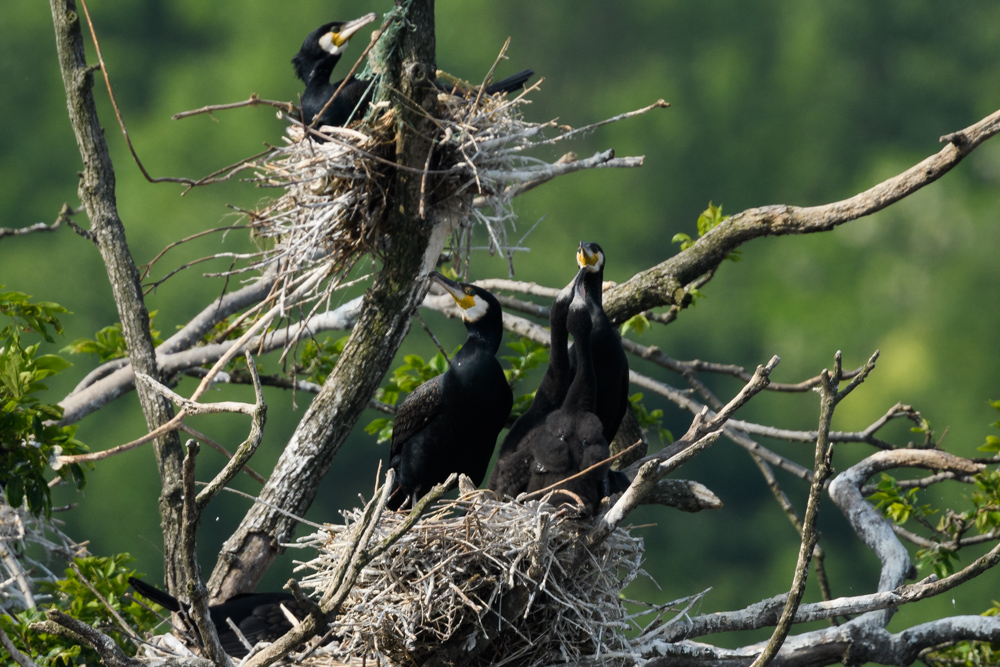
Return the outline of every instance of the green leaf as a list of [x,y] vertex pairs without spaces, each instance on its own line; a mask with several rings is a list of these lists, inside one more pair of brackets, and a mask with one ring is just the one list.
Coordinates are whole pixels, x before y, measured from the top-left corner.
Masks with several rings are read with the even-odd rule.
[[650,327],[650,323],[647,317],[643,313],[639,313],[625,321],[621,326],[621,335],[624,336],[631,330],[635,331],[637,335],[641,335],[643,333]]
[[1000,452],[1000,437],[990,435],[986,437],[986,443],[978,448],[979,451],[990,452]]

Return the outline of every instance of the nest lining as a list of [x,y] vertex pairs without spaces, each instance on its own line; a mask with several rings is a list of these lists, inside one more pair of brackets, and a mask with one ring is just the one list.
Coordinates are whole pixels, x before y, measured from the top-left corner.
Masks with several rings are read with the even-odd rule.
[[[395,664],[421,664],[448,647],[470,647],[489,630],[498,634],[470,665],[540,665],[597,661],[610,652],[621,657],[602,664],[626,664],[631,651],[624,633],[629,625],[620,592],[642,572],[643,541],[620,529],[592,551],[583,547],[579,537],[590,525],[567,518],[545,502],[518,503],[499,500],[489,491],[475,491],[441,503],[387,551],[364,568],[345,603],[337,624],[343,634],[340,651],[347,660],[369,656]],[[296,569],[312,571],[300,583],[321,595],[334,585],[335,571],[359,526],[363,509],[344,511],[345,524],[299,539],[298,546],[316,548],[318,555]],[[377,544],[396,531],[406,518],[404,513],[385,512],[379,520],[370,544]]]

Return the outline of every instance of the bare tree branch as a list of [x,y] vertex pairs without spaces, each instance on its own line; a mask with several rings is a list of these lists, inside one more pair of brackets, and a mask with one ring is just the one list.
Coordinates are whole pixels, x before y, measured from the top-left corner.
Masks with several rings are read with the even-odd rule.
[[[116,209],[115,176],[104,135],[99,123],[93,93],[93,70],[87,66],[79,18],[74,0],[49,0],[56,36],[56,43],[70,118],[83,161],[79,193],[87,212],[108,274],[132,367],[158,380],[163,380],[158,368],[149,329],[149,317],[143,298],[139,275],[128,248],[123,225]],[[182,452],[177,434],[169,433],[157,441],[156,448],[163,485],[160,504],[161,524],[164,528],[165,579],[169,586],[175,583],[175,544],[180,520],[179,493]],[[153,430],[172,419],[173,413],[170,403],[146,388],[138,392],[148,429]]]
[[716,267],[734,250],[747,241],[764,236],[814,233],[828,231],[842,224],[876,212],[935,181],[949,171],[983,142],[1000,132],[1000,110],[965,129],[941,138],[949,143],[945,148],[902,173],[848,199],[820,206],[806,207],[779,205],[748,209],[729,218],[700,238],[689,248],[654,267],[642,272],[605,294],[604,308],[612,322],[621,323],[639,312],[666,305],[684,306],[678,296],[685,294],[683,287]]

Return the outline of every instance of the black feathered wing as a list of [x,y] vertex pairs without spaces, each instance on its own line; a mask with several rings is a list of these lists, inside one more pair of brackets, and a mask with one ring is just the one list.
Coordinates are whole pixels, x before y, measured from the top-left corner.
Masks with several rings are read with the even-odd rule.
[[416,388],[403,402],[398,408],[394,419],[390,453],[390,466],[396,461],[402,452],[403,445],[414,435],[420,431],[441,412],[444,405],[442,391],[443,374],[425,382]]

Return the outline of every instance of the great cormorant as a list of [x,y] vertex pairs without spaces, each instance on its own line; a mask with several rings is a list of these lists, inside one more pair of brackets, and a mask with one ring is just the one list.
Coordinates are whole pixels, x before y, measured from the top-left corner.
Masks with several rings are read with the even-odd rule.
[[478,486],[484,479],[498,436],[512,407],[512,392],[496,356],[503,334],[501,305],[491,293],[474,285],[453,281],[436,272],[429,275],[450,294],[462,309],[468,337],[444,373],[422,384],[403,401],[395,414],[389,464],[397,473],[397,486],[388,502],[391,509],[398,509],[408,498],[414,502],[429,491],[433,485],[442,482],[453,472],[464,473]]
[[[238,594],[221,603],[209,607],[210,617],[218,635],[222,647],[228,655],[238,658],[246,656],[249,652],[225,619],[231,619],[251,645],[262,641],[273,642],[294,627],[287,614],[301,620],[309,613],[297,602],[292,594],[280,592]],[[131,576],[128,581],[134,589],[146,598],[173,612],[187,613],[179,601],[168,593]]]
[[517,457],[518,446],[528,433],[542,423],[549,414],[563,405],[572,377],[567,349],[568,339],[566,318],[573,295],[572,289],[575,279],[555,297],[550,309],[550,343],[549,364],[529,407],[512,425],[501,445],[497,463],[494,467],[488,486],[499,494],[514,497],[525,490],[529,476],[525,471],[527,464],[524,456]]
[[[363,80],[352,77],[332,83],[330,77],[350,39],[359,30],[378,18],[374,12],[352,21],[326,23],[310,33],[305,39],[300,50],[292,60],[297,75],[306,85],[301,101],[303,116],[306,125],[321,126],[325,125],[344,126],[349,120],[363,116],[371,102],[374,80]],[[520,89],[533,74],[533,70],[525,70],[486,87],[488,94],[505,93]],[[444,91],[450,91],[454,87],[438,82],[438,87]],[[314,123],[314,118],[320,114],[319,120]],[[341,91],[334,97],[339,87]]]
[[[592,344],[593,321],[588,294],[585,287],[586,269],[582,268],[573,284],[573,297],[567,317],[567,328],[574,338],[574,353],[576,360],[576,371],[561,407],[548,415],[543,423],[525,436],[520,448],[532,452],[533,462],[527,491],[532,492],[545,488],[584,470],[609,457],[609,448],[601,421],[594,412],[599,390]],[[609,464],[598,467],[584,475],[560,485],[580,497],[589,513],[593,512],[605,494],[606,480]]]
[[604,435],[608,443],[612,442],[628,406],[629,372],[628,364],[619,333],[605,314],[602,303],[605,253],[599,244],[580,241],[577,256],[578,265],[585,271],[584,280],[588,308],[592,321],[591,347],[597,380],[596,413],[603,425]]

